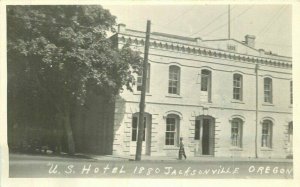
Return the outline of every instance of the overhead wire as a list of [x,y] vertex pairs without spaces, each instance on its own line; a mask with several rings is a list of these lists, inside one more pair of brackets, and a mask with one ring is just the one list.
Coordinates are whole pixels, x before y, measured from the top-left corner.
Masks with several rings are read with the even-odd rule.
[[[243,11],[238,15],[231,19],[230,18],[230,22],[232,22],[238,18],[239,17],[240,17],[247,12],[252,8],[255,6],[253,5],[249,7]],[[205,33],[204,36],[208,36],[222,28],[227,25],[228,25],[228,23],[224,23],[226,24],[221,25],[213,30],[212,29],[209,33],[208,31],[206,35]]]
[[[270,29],[270,28],[274,23],[281,15],[286,7],[287,6],[282,6],[272,17],[264,28],[260,30],[259,34],[257,36],[258,38],[262,34]],[[48,20],[40,20],[27,17],[25,17],[11,16],[20,19],[25,19],[34,21],[39,22],[50,23]],[[265,45],[287,47],[292,47],[291,45],[273,44],[271,43],[257,42]],[[243,11],[238,15],[230,20],[231,21],[233,21],[244,14],[248,11],[254,6],[252,4],[252,6],[248,8]],[[208,36],[225,26],[227,25],[227,23],[222,25],[221,25],[205,35],[203,36]],[[170,27],[168,27],[165,25],[158,24],[156,23],[151,23],[154,25],[165,28],[170,29]],[[67,26],[66,24],[60,23],[53,23],[52,21],[51,25],[52,24],[60,26]],[[185,33],[188,31],[181,29],[172,29],[172,31],[179,31]],[[218,16],[212,21],[209,24],[210,25],[222,15],[224,15],[224,12]],[[83,28],[91,29],[93,27],[87,27],[79,25],[76,26],[80,26],[78,27]],[[183,15],[190,11],[192,9],[189,9],[187,10],[181,14],[181,16]],[[192,34],[188,36],[191,36],[195,34]],[[198,32],[202,31],[201,30],[197,31]],[[179,17],[181,17],[180,16],[176,16]],[[173,20],[176,21],[176,19]],[[208,25],[208,24],[206,25],[207,27]]]
[[186,30],[177,28],[178,29],[169,29],[171,28],[164,25],[158,24],[155,22],[151,22],[152,25],[157,26],[163,28],[165,28],[169,30],[175,31],[179,31],[184,33],[188,32]]
[[265,45],[273,46],[284,47],[292,47],[292,45],[276,44],[272,43],[260,42],[255,42],[257,43]]
[[188,9],[181,14],[177,16],[176,17],[176,18],[170,21],[166,24],[164,25],[168,25],[172,23],[181,17],[186,14],[193,9],[194,9],[194,6],[193,6],[189,9]]
[[[195,32],[188,36],[192,36],[195,35],[199,33],[207,28],[209,27],[207,26],[209,26],[215,22],[221,17],[226,14],[228,14],[228,11],[226,11],[220,14],[216,17],[210,22],[202,27],[201,29],[196,32]],[[236,7],[231,7],[230,10],[232,10]]]
[[267,25],[260,30],[256,36],[256,37],[260,37],[261,35],[262,34],[269,30],[273,23],[280,17],[283,12],[283,10],[287,7],[285,6],[281,6],[279,10],[275,12],[276,13],[272,15],[270,20],[268,21]]

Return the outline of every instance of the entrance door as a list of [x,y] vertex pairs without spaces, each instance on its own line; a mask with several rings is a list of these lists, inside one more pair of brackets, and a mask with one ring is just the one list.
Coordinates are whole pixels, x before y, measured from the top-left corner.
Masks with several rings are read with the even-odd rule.
[[[142,147],[142,154],[146,155],[150,155],[151,149],[151,130],[152,122],[151,115],[147,113],[145,113],[144,116],[144,133]],[[138,127],[139,117],[139,113],[135,113],[132,118],[131,135],[130,149],[130,153],[131,155],[135,155],[136,153],[136,148],[138,136]]]
[[197,117],[195,122],[195,155],[213,155],[214,153],[214,120],[212,117],[208,117],[204,116],[206,117]]

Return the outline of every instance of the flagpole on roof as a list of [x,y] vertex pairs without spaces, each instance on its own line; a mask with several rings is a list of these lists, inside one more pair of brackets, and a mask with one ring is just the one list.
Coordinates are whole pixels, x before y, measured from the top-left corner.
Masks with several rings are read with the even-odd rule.
[[228,6],[228,39],[232,38],[231,37],[230,34],[230,3]]

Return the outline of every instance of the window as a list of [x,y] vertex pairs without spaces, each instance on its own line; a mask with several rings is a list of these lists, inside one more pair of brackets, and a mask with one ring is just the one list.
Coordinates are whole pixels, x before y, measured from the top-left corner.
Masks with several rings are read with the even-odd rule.
[[196,121],[195,126],[195,135],[194,139],[196,140],[200,140],[200,120],[196,120],[195,123]]
[[236,46],[235,45],[227,44],[227,49],[232,51],[236,51]]
[[288,141],[291,142],[292,142],[293,138],[293,122],[290,122],[288,126]]
[[202,101],[210,102],[211,100],[211,71],[204,69],[205,70],[201,70],[201,95]]
[[172,66],[169,67],[169,82],[168,93],[173,94],[178,94],[179,96],[180,86],[180,68],[177,66],[172,65]]
[[201,73],[201,91],[209,91],[210,79],[210,71],[206,70],[202,70]]
[[[131,140],[133,141],[137,141],[138,131],[138,117],[134,116],[132,119],[132,134],[131,138],[132,136]],[[143,137],[143,141],[145,141],[145,135],[146,121],[146,117],[144,117],[144,128]]]
[[133,117],[132,120],[132,141],[137,141],[137,130],[138,126],[137,128],[138,121],[137,123],[137,117]]
[[264,120],[262,126],[262,138],[261,147],[272,148],[272,122],[269,120]]
[[293,104],[293,84],[291,80],[290,83],[290,104]]
[[[150,65],[148,62],[147,66],[147,70],[146,85],[146,92],[149,93],[150,87]],[[142,89],[142,73],[140,73],[137,77],[137,91],[141,91]]]
[[264,78],[264,102],[271,103],[272,103],[272,79],[270,78]]
[[232,146],[241,148],[242,146],[242,123],[243,123],[241,119],[235,118],[234,118],[231,123],[231,144]]
[[165,145],[178,145],[179,137],[179,117],[176,115],[171,114],[167,116],[166,121],[166,130]]
[[240,100],[242,100],[242,75],[238,74],[234,74],[233,77],[233,99]]

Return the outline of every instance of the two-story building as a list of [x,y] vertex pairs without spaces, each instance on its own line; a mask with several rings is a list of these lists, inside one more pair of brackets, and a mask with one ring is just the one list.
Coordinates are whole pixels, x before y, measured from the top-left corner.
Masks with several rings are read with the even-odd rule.
[[[255,48],[255,37],[250,35],[245,36],[245,41],[238,41],[234,39],[204,40],[197,38],[184,37],[161,33],[151,32],[148,68],[143,147],[143,155],[178,156],[178,146],[180,136],[184,140],[186,155],[191,156],[242,157],[279,158],[285,158],[292,153],[292,137],[293,131],[292,108],[292,58],[278,55]],[[137,81],[133,93],[126,90],[119,95],[115,105],[113,143],[113,155],[135,155],[138,127],[138,119],[141,84],[141,75],[135,75]],[[144,52],[145,32],[127,29],[124,24],[119,24],[118,33],[111,37],[118,46],[121,47],[128,42],[134,50]]]

